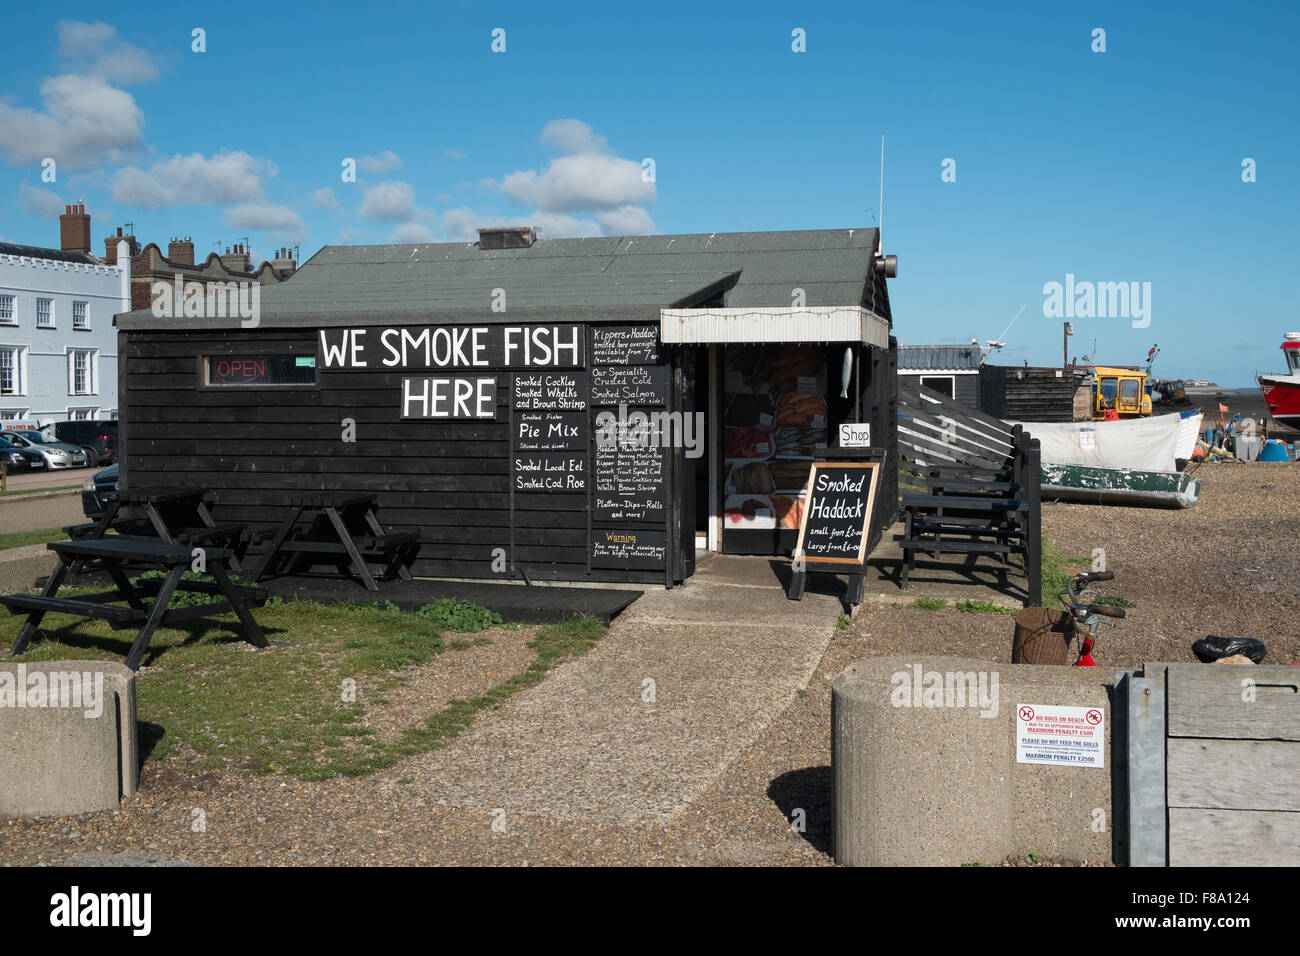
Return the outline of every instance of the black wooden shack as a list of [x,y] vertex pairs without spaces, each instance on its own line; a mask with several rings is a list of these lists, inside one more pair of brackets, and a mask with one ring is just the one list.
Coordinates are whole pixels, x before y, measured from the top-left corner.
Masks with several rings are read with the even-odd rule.
[[983,365],[979,373],[979,411],[1004,420],[1030,422],[1070,422],[1075,420],[1074,398],[1083,375],[1070,368]]
[[141,309],[118,317],[121,481],[126,488],[203,485],[215,490],[217,518],[267,528],[279,521],[291,496],[318,491],[376,493],[383,525],[418,533],[420,549],[412,570],[417,576],[675,584],[693,572],[698,548],[788,555],[797,533],[803,479],[819,447],[836,444],[841,423],[866,423],[873,448],[886,462],[873,528],[877,541],[896,501],[896,377],[885,266],[876,229],[537,240],[531,229],[481,230],[479,242],[324,247],[287,282],[263,288],[256,316],[225,315],[209,300],[172,317]]
[[942,394],[972,409],[979,409],[979,393],[980,369],[983,362],[983,353],[978,345],[945,345],[913,346],[901,345],[898,349],[898,376],[900,385],[914,390],[923,387]]

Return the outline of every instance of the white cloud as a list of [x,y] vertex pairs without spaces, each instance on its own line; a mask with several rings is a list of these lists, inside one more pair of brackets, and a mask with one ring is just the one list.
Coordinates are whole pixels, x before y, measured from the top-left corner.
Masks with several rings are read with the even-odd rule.
[[92,75],[112,83],[127,85],[157,81],[159,73],[158,68],[145,51],[118,38],[115,27],[103,22],[61,21],[57,26],[59,43],[58,56],[76,72]]
[[543,129],[540,139],[543,144],[557,145],[564,154],[572,154],[592,152],[606,152],[608,147],[605,138],[594,133],[589,125],[577,119],[562,119],[548,121]]
[[278,170],[273,162],[257,159],[242,151],[219,153],[210,158],[198,153],[183,156],[179,154],[158,162],[146,170],[135,167],[125,167],[115,172],[111,194],[115,200],[148,209],[159,209],[177,205],[200,205],[233,202],[248,202],[262,198],[263,179],[273,177]]
[[34,187],[25,182],[20,182],[19,189],[20,200],[22,209],[26,212],[46,218],[54,218],[63,213],[67,205],[58,194],[50,190]]
[[409,183],[398,181],[388,181],[363,190],[363,198],[359,211],[361,217],[396,222],[409,222],[419,217],[422,212],[415,204],[415,190]]
[[507,196],[518,202],[535,205],[548,211],[574,211],[598,207],[616,207],[632,204],[653,202],[656,194],[655,184],[642,181],[642,165],[633,161],[595,153],[557,157],[541,175],[533,170],[517,171],[506,176],[501,185]]
[[457,150],[448,148],[443,150],[443,154],[446,158],[454,160],[462,160],[466,158],[466,154],[464,152]]
[[291,243],[303,241],[306,237],[308,230],[297,212],[287,206],[268,202],[259,201],[237,205],[226,212],[225,219],[231,228],[257,230],[271,233],[275,239]]
[[330,210],[336,210],[340,207],[338,201],[332,189],[327,187],[313,191],[309,198],[314,207]]
[[394,230],[390,236],[390,241],[396,243],[425,243],[433,241],[434,235],[431,229],[424,225],[417,223],[405,223]]
[[634,205],[626,205],[610,210],[598,210],[593,213],[607,235],[648,235],[656,232],[656,227],[648,211],[642,207]]
[[144,116],[131,95],[97,77],[66,74],[45,79],[39,88],[44,110],[16,107],[0,102],[0,145],[12,165],[35,163],[52,156],[63,169],[89,168],[106,160],[116,160],[143,143]]
[[372,156],[362,158],[358,160],[358,165],[363,171],[379,173],[385,173],[402,165],[403,161],[398,154],[390,150],[384,150]]

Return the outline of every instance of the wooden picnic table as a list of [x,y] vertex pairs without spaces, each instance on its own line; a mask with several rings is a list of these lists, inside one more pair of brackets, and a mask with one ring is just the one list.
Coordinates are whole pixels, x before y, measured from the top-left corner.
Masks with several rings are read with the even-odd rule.
[[[41,595],[19,594],[0,596],[0,602],[14,614],[28,614],[11,648],[11,654],[23,653],[46,613],[63,613],[107,620],[114,630],[139,628],[125,662],[127,667],[137,670],[156,628],[234,611],[246,638],[253,646],[267,647],[266,638],[250,612],[250,607],[264,605],[268,595],[263,589],[235,586],[227,572],[232,555],[227,548],[203,548],[203,571],[211,580],[181,580],[194,561],[192,545],[115,535],[99,539],[83,539],[49,543],[47,547],[56,553],[59,560]],[[116,585],[113,591],[67,599],[56,596],[74,563],[98,561]],[[192,607],[169,609],[171,599],[177,590],[220,595],[222,599]],[[142,568],[165,571],[163,580],[139,580],[132,584],[127,568],[137,571]],[[154,599],[151,608],[144,604],[146,596]],[[111,603],[124,600],[127,606]]]
[[[149,489],[124,489],[107,493],[105,513],[95,522],[69,526],[63,530],[72,536],[84,540],[100,540],[111,527],[121,534],[139,536],[139,532],[155,534],[162,542],[230,548],[229,566],[232,570],[243,571],[234,550],[247,527],[241,523],[218,524],[210,510],[215,498],[210,490],[202,487]],[[121,518],[122,508],[137,509],[143,512],[144,520]],[[200,524],[195,525],[189,515],[196,516]],[[178,521],[179,514],[187,516]]]
[[[379,522],[377,496],[373,494],[331,493],[313,493],[290,498],[290,511],[274,534],[253,576],[258,581],[285,555],[290,556],[285,573],[291,573],[311,556],[347,557],[353,570],[368,590],[378,591],[378,585],[367,563],[367,557],[380,557],[386,565],[380,576],[395,573],[403,580],[412,580],[405,561],[418,539],[414,533],[386,531]],[[306,518],[305,528],[298,526]]]

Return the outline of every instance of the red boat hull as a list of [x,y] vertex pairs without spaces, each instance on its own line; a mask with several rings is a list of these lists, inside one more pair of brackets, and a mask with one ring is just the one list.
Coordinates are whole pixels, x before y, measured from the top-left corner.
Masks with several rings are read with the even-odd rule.
[[1258,379],[1260,387],[1271,414],[1275,422],[1294,428],[1300,428],[1300,376],[1282,376],[1260,375]]

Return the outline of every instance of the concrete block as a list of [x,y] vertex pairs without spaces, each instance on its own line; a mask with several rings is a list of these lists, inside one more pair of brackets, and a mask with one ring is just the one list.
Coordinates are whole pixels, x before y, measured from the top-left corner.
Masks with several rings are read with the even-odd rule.
[[[1047,859],[1105,861],[1112,858],[1112,674],[1102,669],[1003,663],[945,656],[891,656],[854,662],[835,679],[832,690],[833,842],[834,857],[843,864],[876,866],[989,864],[1033,852]],[[1021,704],[1102,708],[1106,719],[1104,768],[1016,763],[1016,710]],[[985,699],[966,700],[954,693],[951,706],[946,691],[941,706],[925,706],[922,688],[933,674],[976,674]]]
[[33,816],[78,814],[117,807],[120,798],[134,793],[138,783],[139,756],[136,717],[134,673],[118,662],[61,660],[40,662],[0,664],[0,816]]

